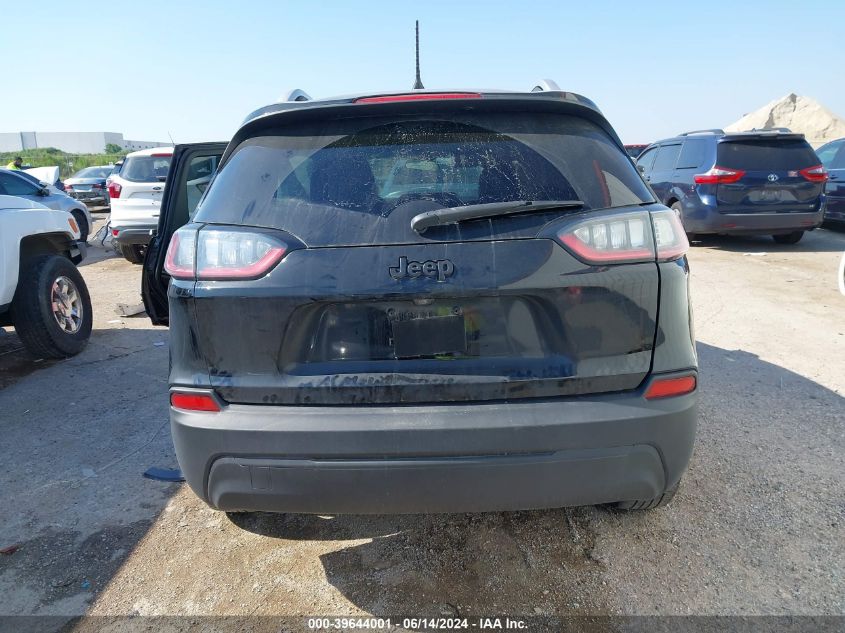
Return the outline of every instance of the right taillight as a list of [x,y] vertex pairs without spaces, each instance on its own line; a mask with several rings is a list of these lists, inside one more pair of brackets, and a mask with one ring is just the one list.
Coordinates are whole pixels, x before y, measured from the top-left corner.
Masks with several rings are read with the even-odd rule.
[[691,393],[697,388],[697,381],[695,376],[691,376],[671,377],[664,378],[660,377],[654,378],[649,385],[644,395],[646,399],[651,400],[684,395]]
[[817,165],[799,170],[800,175],[810,182],[823,183],[828,180],[828,174],[822,165]]
[[648,261],[654,259],[654,248],[648,212],[635,213],[592,217],[568,226],[557,234],[558,240],[575,255],[587,263],[598,264]]
[[674,210],[668,209],[650,213],[654,232],[654,236],[656,248],[656,257],[658,261],[668,261],[677,259],[685,254],[689,249],[689,242],[682,223],[678,215]]
[[110,181],[107,186],[110,198],[115,199],[119,198],[121,193],[122,186],[118,182]]
[[557,239],[578,258],[589,264],[615,264],[654,261],[666,261],[679,258],[688,250],[689,246],[682,224],[674,211],[667,209],[659,211],[632,213],[590,217],[566,227],[557,234]]
[[737,169],[731,169],[719,166],[715,166],[705,173],[694,175],[694,182],[697,184],[729,184],[738,182],[745,174],[745,171]]
[[205,228],[199,231],[193,228],[184,227],[174,233],[166,255],[164,269],[172,277],[178,279],[219,280],[239,280],[256,279],[267,274],[286,254],[288,246],[280,240],[266,234],[246,231]]

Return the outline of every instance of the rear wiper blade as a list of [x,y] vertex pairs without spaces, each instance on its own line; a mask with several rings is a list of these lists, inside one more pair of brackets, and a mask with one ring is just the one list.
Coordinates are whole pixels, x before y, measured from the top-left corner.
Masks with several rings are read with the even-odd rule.
[[467,205],[437,209],[421,213],[413,217],[411,221],[411,228],[420,234],[431,227],[452,224],[467,220],[480,219],[546,211],[547,210],[577,208],[584,206],[584,202],[577,200],[521,200]]

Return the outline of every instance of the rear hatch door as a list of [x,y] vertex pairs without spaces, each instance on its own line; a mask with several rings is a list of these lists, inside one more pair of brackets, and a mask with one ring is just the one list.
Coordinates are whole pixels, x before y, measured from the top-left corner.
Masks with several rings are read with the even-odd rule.
[[[357,404],[484,401],[593,393],[635,388],[648,373],[655,338],[659,279],[655,262],[607,265],[587,265],[555,239],[559,227],[608,213],[640,214],[654,199],[617,141],[595,123],[571,114],[471,111],[459,107],[427,111],[424,104],[404,104],[389,116],[383,108],[357,110],[369,116],[346,116],[286,126],[281,122],[237,145],[221,169],[193,219],[200,235],[196,258],[216,264],[236,255],[220,231],[257,231],[289,244],[290,250],[276,267],[259,279],[199,281],[192,287],[196,318],[195,343],[207,361],[211,383],[226,401],[259,404]],[[449,207],[522,200],[581,200],[584,205],[494,218],[484,217],[414,231],[411,220],[422,213]],[[588,229],[599,242],[643,239],[643,225],[627,224],[624,218],[613,226],[607,223]]]
[[725,136],[717,145],[717,165],[723,169],[740,170],[743,175],[735,182],[716,185],[716,197],[719,211],[727,214],[811,212],[817,211],[824,183],[810,181],[801,171],[819,165],[819,160],[810,146],[801,135],[786,134],[756,136],[752,135]]

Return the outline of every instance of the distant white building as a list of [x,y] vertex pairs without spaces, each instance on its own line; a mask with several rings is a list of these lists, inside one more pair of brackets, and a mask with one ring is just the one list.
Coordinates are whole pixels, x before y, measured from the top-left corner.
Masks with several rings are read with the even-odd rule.
[[131,151],[163,146],[172,146],[170,142],[141,141],[124,139],[122,133],[106,132],[25,132],[0,133],[0,152],[12,152],[21,150],[52,147],[71,154],[94,154],[103,153],[107,144],[114,144]]

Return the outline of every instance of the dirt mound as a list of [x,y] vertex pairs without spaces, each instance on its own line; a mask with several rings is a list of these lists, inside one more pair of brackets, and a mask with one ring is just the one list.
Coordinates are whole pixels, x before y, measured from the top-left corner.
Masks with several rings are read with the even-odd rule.
[[779,127],[786,127],[795,132],[803,133],[814,148],[834,139],[845,137],[845,120],[836,115],[812,98],[791,93],[766,105],[755,111],[745,115],[734,123],[726,127],[725,131],[741,131]]

